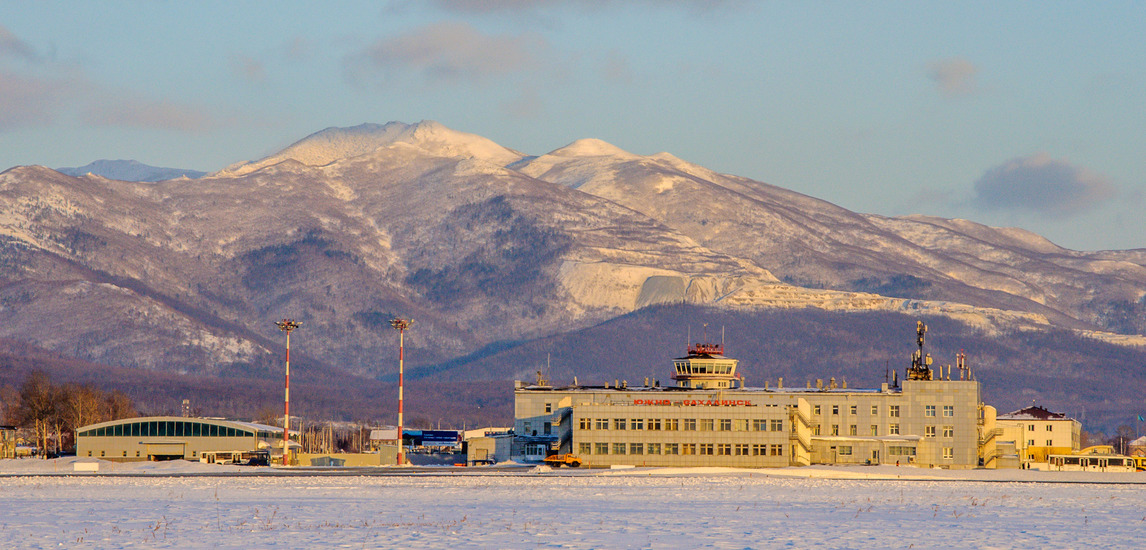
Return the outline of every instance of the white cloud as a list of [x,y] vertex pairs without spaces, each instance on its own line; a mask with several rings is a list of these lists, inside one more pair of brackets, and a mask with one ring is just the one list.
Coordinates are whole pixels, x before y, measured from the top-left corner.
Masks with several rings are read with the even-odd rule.
[[951,97],[974,94],[977,90],[977,75],[979,71],[975,65],[966,59],[956,57],[932,62],[928,64],[926,71],[928,78],[933,81],[944,95]]
[[533,70],[542,66],[542,58],[550,52],[549,44],[538,35],[530,33],[514,35],[487,35],[463,22],[445,22],[430,25],[406,34],[380,40],[346,60],[347,72],[359,83],[371,81],[384,83],[407,73],[419,75],[430,82],[458,82],[481,83],[492,77],[499,77]]
[[41,56],[29,45],[25,42],[21,40],[5,27],[0,26],[0,57],[5,57],[19,59],[32,62],[41,62]]
[[1008,210],[1027,211],[1057,217],[1068,217],[1081,213],[1110,199],[1116,194],[1115,188],[1105,177],[1084,168],[1072,165],[1066,161],[1053,159],[1044,153],[1031,156],[1011,159],[986,171],[974,184],[973,205],[984,210]]

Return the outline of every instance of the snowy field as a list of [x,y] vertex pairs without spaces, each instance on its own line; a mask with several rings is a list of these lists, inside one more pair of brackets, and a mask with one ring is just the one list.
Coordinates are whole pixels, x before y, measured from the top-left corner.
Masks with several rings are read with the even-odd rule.
[[893,467],[851,468],[790,468],[774,470],[648,469],[575,471],[523,468],[516,472],[482,472],[481,468],[447,469],[447,473],[392,476],[167,476],[239,469],[186,463],[119,465],[101,463],[102,472],[121,475],[52,475],[71,471],[71,461],[24,461],[0,461],[0,474],[22,474],[0,479],[0,548],[459,548],[811,548],[1038,548],[1135,547],[1146,532],[1146,474],[1019,472],[951,472]]

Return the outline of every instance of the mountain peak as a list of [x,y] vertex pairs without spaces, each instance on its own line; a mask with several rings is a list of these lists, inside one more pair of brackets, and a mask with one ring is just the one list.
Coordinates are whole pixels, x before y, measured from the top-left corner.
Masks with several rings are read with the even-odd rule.
[[279,152],[257,161],[238,163],[225,168],[219,174],[242,175],[289,159],[311,166],[323,166],[331,163],[372,153],[380,148],[399,143],[412,145],[432,155],[465,158],[476,158],[503,166],[521,159],[523,155],[483,137],[451,129],[437,121],[425,120],[414,124],[392,121],[385,124],[366,123],[351,127],[330,127],[310,135],[296,142]]
[[602,140],[593,138],[586,138],[577,140],[566,146],[558,149],[551,152],[549,155],[563,157],[598,157],[602,156],[635,158],[638,156]]
[[134,160],[97,160],[81,167],[62,167],[55,170],[61,173],[75,177],[91,174],[115,180],[135,182],[153,182],[173,179],[181,177],[196,178],[202,177],[206,173],[201,171],[150,166]]

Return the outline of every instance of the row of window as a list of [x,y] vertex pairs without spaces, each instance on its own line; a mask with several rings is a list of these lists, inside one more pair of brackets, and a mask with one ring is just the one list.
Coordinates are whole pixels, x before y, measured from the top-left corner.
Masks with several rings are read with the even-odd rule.
[[[1029,439],[1031,440],[1027,440],[1027,444],[1029,447],[1035,445],[1035,440],[1033,439]],[[1046,440],[1046,446],[1050,447],[1053,446],[1053,440]]]
[[[895,418],[900,417],[900,405],[888,405],[888,416]],[[934,405],[926,405],[924,411],[926,417],[936,417],[937,407]],[[954,405],[944,405],[942,411],[944,417],[954,417]],[[840,415],[841,405],[831,405],[831,415]],[[821,415],[823,410],[821,405],[813,405],[813,415]],[[871,405],[871,416],[879,416],[879,405]],[[858,405],[850,405],[850,415],[858,415]]]
[[580,418],[579,423],[579,430],[611,430],[692,431],[784,431],[784,421],[780,419],[664,419],[586,418]]
[[[1048,431],[1053,431],[1053,425],[1051,424],[1046,424],[1045,426],[1045,430]],[[1033,424],[1028,424],[1028,430],[1026,431],[1035,431],[1035,425]]]
[[579,451],[581,455],[697,455],[720,456],[784,456],[784,444],[729,444],[661,443],[579,442]]
[[191,421],[152,421],[148,422],[140,422],[124,423],[87,430],[77,435],[84,436],[105,437],[109,436],[146,437],[252,437],[256,434],[251,431],[215,424]]

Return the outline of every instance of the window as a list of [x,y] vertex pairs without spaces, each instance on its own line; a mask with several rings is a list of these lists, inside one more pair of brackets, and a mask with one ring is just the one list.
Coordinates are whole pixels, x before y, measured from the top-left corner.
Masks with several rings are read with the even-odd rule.
[[653,430],[657,431],[661,430],[662,424],[660,419],[649,419],[646,424],[648,430]]
[[552,423],[550,422],[544,422],[543,425],[543,433],[546,435],[550,435],[552,431]]
[[696,444],[692,443],[681,444],[681,455],[696,455]]
[[813,414],[816,415],[820,415],[822,414],[822,410],[820,405],[815,405],[813,409]]
[[936,417],[936,405],[925,405],[925,417]]
[[714,427],[714,419],[700,419],[700,431],[713,431]]
[[779,419],[774,419],[770,421],[771,431],[783,431],[783,420]]
[[925,426],[925,436],[928,437],[935,437],[936,435],[936,427],[932,425],[927,425],[929,426]]
[[625,430],[627,423],[625,419],[614,419],[614,429],[619,430]]
[[641,443],[631,443],[629,447],[629,454],[636,455],[640,455],[644,454],[644,445]]
[[679,430],[679,419],[666,419],[664,422],[664,429],[667,431],[675,431]]
[[870,435],[874,436],[878,436],[878,425],[870,425]]
[[1028,431],[1033,431],[1035,430],[1035,426],[1033,424],[1029,424],[1028,427]]
[[889,435],[899,435],[900,433],[900,428],[899,424],[890,424],[889,427]]
[[700,444],[700,455],[714,455],[714,444]]
[[762,419],[752,419],[752,431],[766,431],[768,428],[768,420]]
[[814,425],[816,426],[812,426],[812,431],[813,435],[821,435],[820,430],[820,426],[818,425]]
[[748,450],[749,448],[748,444],[735,444],[734,449],[734,454],[737,456],[748,456]]
[[592,448],[592,444],[588,442],[579,442],[579,453],[586,455],[591,454]]
[[638,419],[630,419],[630,429],[635,430],[644,430],[644,419]]
[[942,433],[943,438],[953,438],[953,426],[943,426]]
[[1046,442],[1046,446],[1051,447],[1049,446],[1053,446],[1053,441],[1051,440],[1047,440]]
[[732,419],[720,419],[719,427],[720,431],[732,431]]
[[752,456],[763,456],[767,454],[767,445],[763,444],[752,444]]
[[581,418],[579,421],[579,430],[587,430],[591,429],[592,424],[592,420],[587,418]]
[[666,443],[664,446],[664,454],[669,455],[675,455],[679,454],[679,448],[678,444],[674,443]]
[[618,455],[622,455],[626,454],[626,443],[613,443],[613,454]]
[[721,456],[731,456],[731,444],[718,444],[717,446],[718,450],[718,454]]
[[878,405],[872,405],[871,408],[871,414],[874,415],[878,415],[879,413],[879,409]]
[[608,419],[595,419],[595,425],[597,430],[608,430],[609,424]]
[[851,415],[857,415],[857,405],[851,405],[850,407],[850,411],[849,411]]
[[595,444],[595,454],[602,455],[607,455],[609,450],[609,444],[607,443],[599,442]]
[[858,434],[858,426],[854,424],[853,424],[849,426],[849,435],[852,436],[857,436]]
[[550,403],[545,403],[544,406],[544,412],[547,413],[552,413],[552,404]]
[[954,417],[954,409],[953,405],[944,405],[943,408],[943,417]]
[[831,435],[834,436],[838,436],[839,434],[839,425],[832,425],[831,428]]
[[1035,440],[1031,439],[1027,441],[1028,446],[1034,446],[1034,441]]
[[889,408],[889,417],[897,418],[900,417],[900,405],[890,405]]
[[682,429],[686,431],[697,431],[697,424],[696,419],[683,419],[683,425]]
[[783,445],[779,444],[770,444],[769,447],[769,456],[783,456]]
[[905,456],[916,456],[916,448],[908,446],[888,446],[888,454],[892,455]]
[[943,450],[943,459],[953,459],[953,448],[949,447],[944,447]]
[[851,446],[840,446],[838,449],[838,454],[841,456],[849,456],[853,455]]
[[749,427],[749,419],[735,419],[733,427],[734,431],[748,431]]
[[1046,427],[1046,431],[1049,431],[1047,432],[1053,431],[1053,427],[1051,424],[1047,424]]
[[647,454],[654,455],[661,455],[661,443],[648,443],[647,446]]
[[833,405],[832,408],[832,414],[834,415],[838,415],[839,413],[839,405]]
[[122,453],[123,458],[124,457],[127,457],[127,452],[125,449]]

